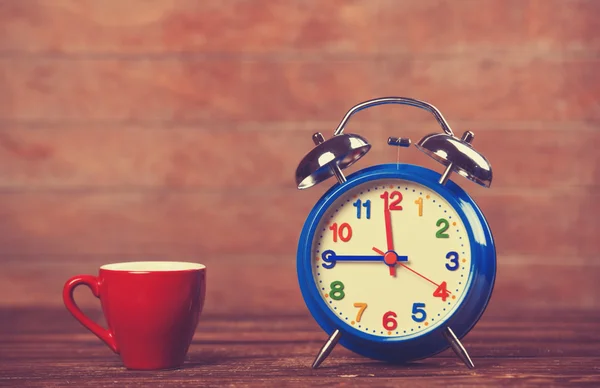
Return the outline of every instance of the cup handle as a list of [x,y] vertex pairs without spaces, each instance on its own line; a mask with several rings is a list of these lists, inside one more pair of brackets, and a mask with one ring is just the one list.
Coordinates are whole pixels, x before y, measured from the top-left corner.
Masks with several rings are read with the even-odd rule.
[[119,352],[117,344],[113,334],[110,330],[105,329],[85,315],[76,304],[73,293],[76,287],[80,285],[85,285],[90,288],[94,296],[99,297],[99,291],[100,281],[98,277],[90,275],[79,275],[73,277],[66,282],[63,289],[63,300],[67,309],[80,323],[108,345],[117,355]]

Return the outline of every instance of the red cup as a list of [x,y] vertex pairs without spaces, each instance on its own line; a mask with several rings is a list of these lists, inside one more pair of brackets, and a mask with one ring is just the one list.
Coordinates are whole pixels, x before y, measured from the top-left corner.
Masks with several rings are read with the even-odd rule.
[[[202,264],[179,262],[129,262],[104,265],[100,268],[98,276],[82,275],[73,277],[64,284],[63,299],[66,307],[77,320],[109,346],[115,353],[119,354],[126,368],[140,370],[174,369],[182,365],[190,345],[204,304],[206,277],[206,268]],[[103,311],[109,328],[105,329],[85,315],[78,307],[73,296],[74,289],[81,284],[88,286],[94,295],[100,299]]]

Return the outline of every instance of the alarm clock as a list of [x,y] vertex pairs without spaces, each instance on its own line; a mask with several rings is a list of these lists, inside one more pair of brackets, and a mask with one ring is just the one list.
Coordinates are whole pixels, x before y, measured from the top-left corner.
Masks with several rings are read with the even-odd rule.
[[[467,130],[460,138],[455,135],[438,109],[426,102],[406,97],[383,97],[362,102],[348,110],[330,139],[325,140],[321,132],[313,135],[315,146],[300,162],[296,171],[297,189],[305,189],[334,176],[337,181],[318,201],[306,219],[299,240],[297,255],[297,268],[299,284],[305,302],[312,316],[329,337],[318,353],[312,367],[317,369],[338,342],[351,351],[370,358],[395,363],[404,363],[432,356],[450,347],[469,368],[475,367],[460,340],[471,330],[484,312],[492,293],[496,270],[496,255],[493,237],[485,217],[473,199],[449,177],[453,172],[485,187],[491,186],[492,172],[489,161],[472,147],[473,133]],[[441,173],[413,164],[394,163],[371,166],[347,176],[341,171],[358,161],[372,146],[360,135],[343,133],[344,127],[355,112],[382,104],[399,104],[422,108],[432,113],[443,131],[427,135],[414,146],[446,167]],[[408,148],[412,142],[407,138],[389,137],[388,145]]]

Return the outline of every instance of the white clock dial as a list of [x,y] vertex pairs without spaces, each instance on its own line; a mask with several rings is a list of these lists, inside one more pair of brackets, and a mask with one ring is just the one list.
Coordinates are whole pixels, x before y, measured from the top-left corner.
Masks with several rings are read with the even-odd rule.
[[[321,219],[312,243],[312,268],[314,280],[324,301],[340,320],[362,332],[381,337],[399,337],[419,335],[431,330],[447,320],[463,300],[469,281],[471,258],[469,238],[465,226],[452,206],[435,191],[413,182],[399,179],[386,179],[367,182],[348,191],[334,202]],[[389,229],[385,226],[389,216]],[[391,230],[389,242],[387,229]],[[390,211],[386,213],[386,202]]]

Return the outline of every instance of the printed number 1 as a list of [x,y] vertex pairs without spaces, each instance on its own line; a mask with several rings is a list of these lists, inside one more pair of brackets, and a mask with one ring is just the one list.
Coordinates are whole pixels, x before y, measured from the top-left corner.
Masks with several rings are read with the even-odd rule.
[[[370,219],[371,217],[371,202],[370,200],[366,200],[362,205],[365,209],[366,213],[366,219]],[[353,204],[353,206],[357,208],[357,218],[359,219],[361,218],[361,199],[357,199]]]
[[418,199],[413,202],[418,205],[418,215],[419,217],[423,216],[423,199],[424,198],[420,197]]

